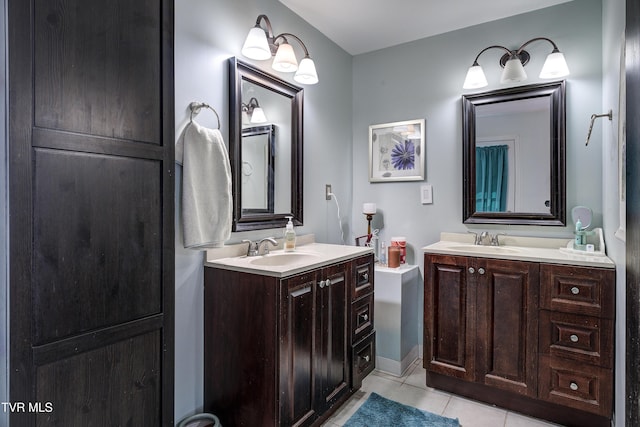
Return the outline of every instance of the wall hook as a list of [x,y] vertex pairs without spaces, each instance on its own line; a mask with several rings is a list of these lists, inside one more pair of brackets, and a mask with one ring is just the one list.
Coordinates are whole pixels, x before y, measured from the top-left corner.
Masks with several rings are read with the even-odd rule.
[[608,113],[602,114],[592,114],[589,128],[588,133],[586,140],[585,146],[589,145],[590,138],[594,124],[595,120],[598,118],[604,117],[608,117],[609,121],[613,120],[612,119],[612,110],[609,110]]

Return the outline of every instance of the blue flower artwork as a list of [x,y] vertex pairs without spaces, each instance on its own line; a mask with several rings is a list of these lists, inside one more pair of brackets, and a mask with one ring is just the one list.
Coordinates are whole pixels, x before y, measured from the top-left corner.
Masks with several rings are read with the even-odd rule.
[[393,148],[391,154],[391,160],[393,167],[397,170],[410,170],[414,169],[415,165],[415,145],[412,141],[407,139],[403,141],[396,144]]

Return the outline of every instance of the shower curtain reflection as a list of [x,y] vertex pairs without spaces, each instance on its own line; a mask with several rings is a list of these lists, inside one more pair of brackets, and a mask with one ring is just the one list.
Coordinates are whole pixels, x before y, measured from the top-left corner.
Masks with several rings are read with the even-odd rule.
[[495,146],[476,147],[476,212],[502,212],[506,211],[508,180],[508,145],[493,145]]

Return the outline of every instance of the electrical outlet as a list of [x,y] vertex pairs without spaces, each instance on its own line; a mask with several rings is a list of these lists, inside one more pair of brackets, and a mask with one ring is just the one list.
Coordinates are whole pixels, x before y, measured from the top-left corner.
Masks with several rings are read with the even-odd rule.
[[332,191],[331,186],[330,184],[326,184],[325,187],[325,194],[326,200],[331,200],[331,195]]

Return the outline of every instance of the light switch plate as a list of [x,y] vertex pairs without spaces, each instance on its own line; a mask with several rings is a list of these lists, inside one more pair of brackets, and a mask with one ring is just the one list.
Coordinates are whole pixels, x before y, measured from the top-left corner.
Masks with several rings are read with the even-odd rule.
[[422,204],[432,204],[433,202],[432,184],[425,184],[420,187],[421,191],[421,200]]

